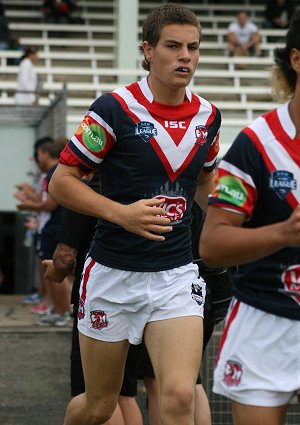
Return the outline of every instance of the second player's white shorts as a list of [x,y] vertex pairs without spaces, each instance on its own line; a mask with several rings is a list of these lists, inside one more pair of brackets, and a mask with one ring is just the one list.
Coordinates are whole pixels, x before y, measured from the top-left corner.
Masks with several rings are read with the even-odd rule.
[[96,262],[89,257],[85,263],[81,285],[78,318],[78,328],[81,333],[92,338],[110,342],[115,342],[127,339],[133,344],[139,344],[142,340],[145,325],[149,322],[185,316],[203,316],[203,309],[205,297],[205,283],[198,275],[198,266],[192,263],[176,268],[164,271],[154,272],[135,272],[109,268]]
[[243,404],[268,407],[286,405],[300,390],[300,322],[276,316],[260,310],[234,299],[227,315],[225,328],[221,341],[214,374],[213,391]]

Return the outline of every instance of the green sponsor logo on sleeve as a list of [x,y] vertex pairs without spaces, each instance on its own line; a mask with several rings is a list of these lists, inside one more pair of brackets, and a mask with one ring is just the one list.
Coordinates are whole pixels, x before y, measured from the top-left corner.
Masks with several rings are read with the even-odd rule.
[[242,182],[238,179],[234,177],[230,176],[224,176],[220,178],[216,187],[216,190],[219,198],[227,201],[237,206],[242,206],[245,202],[247,198],[247,191]]
[[84,121],[81,125],[83,129],[83,140],[88,149],[95,152],[99,152],[104,149],[106,142],[106,136],[105,132],[100,126],[96,124],[93,124],[87,125]]

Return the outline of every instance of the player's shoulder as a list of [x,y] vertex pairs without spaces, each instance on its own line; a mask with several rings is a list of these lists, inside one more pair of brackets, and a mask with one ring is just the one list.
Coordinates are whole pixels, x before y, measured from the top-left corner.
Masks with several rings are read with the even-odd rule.
[[199,103],[203,109],[206,109],[218,112],[219,114],[220,112],[220,111],[218,107],[213,103],[209,101],[205,98],[200,95],[193,93],[192,96],[192,101],[195,102]]

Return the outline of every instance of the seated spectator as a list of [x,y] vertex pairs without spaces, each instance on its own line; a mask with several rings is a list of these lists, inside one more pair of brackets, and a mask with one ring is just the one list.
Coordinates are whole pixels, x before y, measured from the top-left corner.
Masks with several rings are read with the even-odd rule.
[[292,0],[269,0],[266,4],[265,14],[266,22],[266,26],[269,28],[288,28],[290,24],[291,19],[295,11],[295,7]]
[[260,43],[260,34],[258,28],[254,23],[249,20],[247,13],[240,11],[237,16],[237,20],[231,23],[228,27],[228,39],[229,52],[230,56],[246,56],[252,55],[261,56]]
[[45,22],[64,23],[71,23],[72,21],[71,14],[76,7],[75,0],[44,0],[42,11],[44,15]]
[[9,49],[10,45],[10,32],[9,28],[8,21],[5,15],[5,11],[4,7],[0,2],[0,50],[4,50]]

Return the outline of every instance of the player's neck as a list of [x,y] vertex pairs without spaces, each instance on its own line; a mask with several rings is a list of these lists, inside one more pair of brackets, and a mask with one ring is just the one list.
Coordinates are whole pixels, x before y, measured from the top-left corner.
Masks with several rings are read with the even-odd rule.
[[296,128],[296,137],[300,139],[300,86],[299,84],[296,88],[294,96],[290,103],[289,108],[289,112],[292,120]]
[[182,88],[175,89],[157,81],[152,79],[148,77],[148,84],[153,96],[153,100],[161,104],[168,105],[179,105],[183,103],[185,99],[186,90],[185,87],[180,87]]

